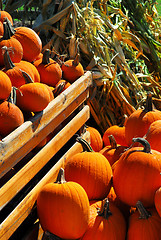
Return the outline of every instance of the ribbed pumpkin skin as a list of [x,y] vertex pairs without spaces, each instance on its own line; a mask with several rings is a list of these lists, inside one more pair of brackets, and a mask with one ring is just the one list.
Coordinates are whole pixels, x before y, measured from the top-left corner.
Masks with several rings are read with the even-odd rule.
[[154,150],[151,150],[152,153],[148,153],[142,152],[143,148],[141,147],[133,147],[122,154],[114,168],[113,179],[113,183],[114,189],[117,195],[121,201],[131,206],[135,206],[138,200],[142,201],[143,205],[147,207],[154,205],[154,196],[155,192],[161,184],[161,177],[160,173],[161,165],[161,153]]
[[12,37],[11,38],[6,40],[0,39],[0,66],[4,66],[3,52],[2,47],[6,46],[8,48],[12,50],[8,52],[10,53],[9,54],[11,59],[13,63],[17,63],[20,62],[23,56],[23,49],[21,43],[16,39]]
[[22,124],[24,123],[24,117],[22,111],[14,104],[10,103],[6,101],[5,101],[0,104],[0,135],[4,137],[6,136]]
[[9,96],[11,92],[12,88],[12,84],[10,79],[4,72],[0,70],[0,100],[6,100]]
[[84,70],[82,64],[81,66],[81,62],[80,64],[79,62],[77,66],[73,66],[73,61],[75,61],[70,59],[68,60],[63,64],[61,68],[62,68],[63,74],[63,79],[67,80],[68,81],[70,82],[68,83],[72,83],[84,74]]
[[40,82],[44,83],[50,86],[52,86],[54,87],[60,80],[62,76],[62,71],[60,66],[57,62],[50,58],[50,63],[46,64],[44,64],[42,63],[42,59],[39,59],[34,62],[34,64],[38,71],[40,75]]
[[150,126],[147,133],[145,138],[149,143],[152,149],[156,150],[160,152],[161,152],[161,120],[156,120],[158,121],[153,122]]
[[101,135],[98,130],[93,127],[89,127],[88,125],[87,130],[88,132],[89,130],[90,136],[90,144],[92,148],[95,152],[99,152],[103,147],[103,141]]
[[141,137],[143,137],[147,132],[151,124],[152,123],[157,120],[161,119],[161,111],[155,109],[152,111],[146,112],[140,109],[135,111],[128,117],[125,128],[125,136],[127,144],[130,145],[132,142],[132,138]]
[[112,170],[110,165],[106,158],[101,154],[97,152],[81,152],[83,153],[78,153],[74,155],[74,156],[67,160],[67,162],[65,166],[65,179],[68,181],[73,181],[78,183],[84,188],[87,193],[89,200],[96,199],[101,199],[107,196],[107,195],[110,190],[111,184]]
[[31,62],[35,60],[37,56],[41,53],[42,48],[42,44],[41,40],[36,32],[30,28],[26,27],[18,27],[14,29],[16,30],[16,31],[14,35],[13,34],[13,38],[16,38],[21,44],[23,48],[23,60],[25,60]]
[[22,60],[18,63],[14,63],[15,67],[7,70],[5,70],[5,68],[2,69],[9,77],[12,83],[12,85],[18,88],[26,83],[25,79],[21,71],[21,70],[26,72],[31,78],[34,82],[40,82],[40,77],[39,73],[36,68],[32,63],[25,61]]
[[3,24],[5,18],[9,18],[8,19],[11,23],[13,26],[13,21],[12,17],[9,12],[3,10],[1,11],[0,12],[0,20]]
[[127,240],[160,240],[161,238],[161,219],[154,208],[149,209],[149,210],[152,216],[151,217],[147,219],[143,219],[139,218],[140,216],[139,212],[137,211],[136,211],[130,216],[129,221],[129,225],[127,235]]
[[123,216],[119,209],[112,203],[109,203],[109,208],[112,215],[108,217],[108,219],[103,218],[105,217],[99,216],[97,215],[98,210],[101,206],[101,201],[98,201],[90,206],[90,215],[88,227],[87,231],[81,239],[82,240],[125,240],[126,230],[126,224]]
[[21,109],[25,111],[38,112],[43,110],[46,108],[50,101],[50,95],[49,91],[45,85],[41,83],[27,83],[29,84],[22,85],[17,92],[17,104],[20,108]]
[[154,198],[154,203],[157,211],[160,217],[161,217],[161,187],[160,187],[156,190]]
[[114,125],[110,127],[106,129],[106,130],[103,135],[103,140],[104,146],[106,146],[110,145],[109,139],[108,137],[109,135],[113,135],[115,139],[117,144],[119,144],[123,146],[127,146],[127,144],[125,138],[125,126],[121,127],[117,125]]
[[38,214],[42,228],[64,239],[77,239],[81,237],[85,232],[87,228],[89,219],[89,201],[86,193],[82,187],[78,184],[74,182],[67,182],[62,184],[54,183],[50,183],[45,185],[41,190],[38,196],[37,201],[37,208]]

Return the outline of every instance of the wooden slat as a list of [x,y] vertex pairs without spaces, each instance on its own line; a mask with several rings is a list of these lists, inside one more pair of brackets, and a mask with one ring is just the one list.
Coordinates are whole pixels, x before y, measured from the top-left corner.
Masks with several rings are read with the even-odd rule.
[[89,94],[88,90],[92,83],[91,72],[87,72],[75,82],[48,105],[43,112],[37,114],[31,121],[27,121],[1,141],[0,144],[0,178],[16,164],[36,146],[39,142],[59,125],[62,121],[68,117],[70,113],[74,111],[78,106],[88,98]]
[[81,127],[89,118],[90,114],[89,110],[89,106],[85,106],[64,128],[52,139],[45,145],[45,147],[40,150],[25,166],[6,183],[0,190],[0,209],[10,201],[15,195],[17,193],[42,169],[45,165],[67,142]]
[[[37,198],[37,196],[42,187],[46,184],[50,182],[54,182],[56,179],[59,169],[64,166],[66,159],[83,150],[80,143],[75,143],[65,154],[50,170],[42,179],[27,195],[11,213],[0,226],[0,239],[3,240],[9,239],[9,238],[27,217],[31,212]],[[90,135],[87,131],[82,137],[88,141],[89,143]],[[64,129],[64,133],[62,134],[66,134],[70,132],[69,124],[67,128],[67,125]],[[71,121],[70,125],[77,124],[73,121]],[[80,121],[80,117],[76,120]],[[54,146],[54,141],[53,144]]]

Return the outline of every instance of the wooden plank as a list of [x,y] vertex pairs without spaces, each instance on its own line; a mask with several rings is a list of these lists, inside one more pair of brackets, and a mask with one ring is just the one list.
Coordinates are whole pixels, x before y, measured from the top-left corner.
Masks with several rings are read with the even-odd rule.
[[75,82],[48,105],[43,112],[39,113],[31,119],[32,120],[27,121],[1,141],[0,144],[0,179],[8,171],[18,162],[26,155],[46,136],[52,131],[80,105],[89,97],[89,93],[88,89],[92,84],[91,72],[87,72]]
[[2,209],[15,195],[17,193],[33,178],[58,151],[62,148],[65,144],[80,128],[89,118],[90,113],[89,108],[89,106],[85,106],[64,128],[52,139],[45,145],[45,147],[40,150],[24,167],[8,181],[5,185],[1,187],[0,192],[0,209]]
[[[66,159],[83,150],[81,144],[76,142],[64,155],[50,170],[41,180],[27,195],[19,204],[10,214],[3,222],[0,226],[0,239],[3,240],[9,239],[9,238],[27,217],[30,214],[35,203],[39,192],[44,185],[50,182],[54,182],[56,180],[59,169],[64,166]],[[89,143],[90,141],[90,136],[89,132],[85,132],[83,136],[82,137],[88,141]],[[64,132],[64,133],[70,131],[69,124],[65,131]],[[75,121],[71,121],[71,125],[73,125]]]

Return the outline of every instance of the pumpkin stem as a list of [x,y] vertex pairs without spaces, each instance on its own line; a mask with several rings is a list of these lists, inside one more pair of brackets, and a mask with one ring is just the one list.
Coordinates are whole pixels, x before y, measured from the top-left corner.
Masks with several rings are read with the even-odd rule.
[[60,168],[57,178],[55,183],[61,184],[66,183],[64,172],[64,169],[62,168]]
[[5,23],[6,21],[10,34],[10,36],[13,36],[14,35],[16,31],[7,17],[6,17],[4,21]]
[[149,92],[147,95],[146,103],[144,111],[147,112],[152,111],[153,110],[152,101],[152,94]]
[[9,49],[5,46],[3,47],[2,48],[2,49],[4,52],[3,56],[4,60],[5,70],[12,69],[15,67],[15,66],[11,59],[8,51]]
[[106,219],[108,219],[108,217],[112,215],[111,211],[109,209],[109,202],[108,198],[105,198],[102,202],[101,208],[99,209],[98,210],[98,216],[102,216]]
[[7,100],[9,102],[13,104],[16,104],[16,92],[17,88],[16,87],[12,87],[11,93],[10,94]]
[[10,39],[12,35],[10,30],[8,26],[8,23],[7,22],[3,22],[4,33],[3,34],[2,40],[6,40]]
[[44,54],[43,52],[42,64],[46,65],[50,63],[50,57],[49,59],[50,55],[50,50],[49,49],[45,49]]
[[151,213],[146,210],[143,205],[141,201],[137,201],[136,206],[140,214],[140,217],[138,218],[143,219],[149,219],[147,218],[151,217]]
[[64,88],[66,84],[65,82],[62,82],[60,83],[55,87],[53,91],[54,97],[56,97],[61,93]]
[[30,76],[28,75],[30,74],[28,74],[24,71],[20,69],[18,70],[21,71],[25,79],[27,85],[27,83],[33,83],[34,83],[34,82]]
[[151,147],[149,143],[146,139],[138,137],[139,138],[134,138],[132,139],[133,143],[136,143],[137,142],[143,145],[144,147],[143,152],[147,153],[151,153]]
[[73,62],[72,63],[72,64],[75,68],[79,63],[79,56],[81,55],[77,54]]
[[110,143],[112,149],[116,149],[117,148],[117,144],[115,139],[113,135],[110,135],[108,136]]
[[77,142],[81,143],[82,147],[83,147],[83,151],[90,152],[94,152],[94,151],[88,142],[80,136],[79,135],[76,139]]

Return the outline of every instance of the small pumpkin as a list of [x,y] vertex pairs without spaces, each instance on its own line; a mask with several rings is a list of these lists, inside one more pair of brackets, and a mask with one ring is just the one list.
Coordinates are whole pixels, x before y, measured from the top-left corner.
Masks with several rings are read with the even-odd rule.
[[153,108],[152,100],[152,96],[149,92],[147,95],[146,104],[144,109],[138,109],[131,114],[128,118],[126,122],[125,129],[125,137],[128,145],[129,147],[132,142],[132,139],[135,138],[140,137],[144,137],[144,136],[147,132],[151,124],[152,123],[157,120],[161,120],[161,111]]
[[145,138],[149,143],[151,146],[151,148],[160,152],[161,152],[161,120],[157,120],[151,124],[145,136]]
[[154,200],[155,207],[160,217],[161,217],[161,185],[156,191],[155,193]]
[[87,126],[86,129],[90,134],[90,144],[92,148],[95,152],[99,152],[103,147],[103,141],[100,133],[96,128],[89,126]]
[[112,239],[119,240],[123,240],[125,239],[126,231],[126,223],[124,218],[122,214],[118,208],[106,198],[102,201],[98,201],[90,206],[90,214],[88,228],[81,240],[103,240],[107,239],[111,240]]
[[145,209],[145,208],[141,201],[138,201],[136,204],[137,210],[132,214],[131,215],[129,219],[129,224],[127,234],[127,240],[160,240],[161,238],[160,230],[161,228],[161,219],[157,213],[156,209],[154,208]]
[[43,57],[35,61],[34,60],[34,65],[37,69],[40,75],[40,82],[44,83],[50,86],[55,86],[61,79],[62,75],[62,71],[60,65],[55,61],[51,58],[50,57],[50,50],[48,49],[46,49],[43,54]]
[[113,184],[115,192],[122,202],[126,203],[130,206],[135,206],[138,200],[142,201],[145,207],[149,207],[154,205],[154,198],[155,192],[161,185],[161,176],[160,172],[161,166],[161,153],[152,149],[151,148],[149,143],[145,139],[141,138],[133,138],[133,142],[141,143],[145,148],[139,147],[132,147],[123,153],[119,159],[116,163],[113,173]]
[[79,61],[79,56],[78,53],[74,60],[72,59],[70,59],[62,63],[62,66],[61,66],[63,74],[63,79],[67,80],[69,83],[73,83],[75,81],[84,74],[84,69],[82,65]]
[[56,183],[49,183],[44,186],[40,191],[37,198],[37,210],[41,225],[44,231],[48,231],[63,239],[77,239],[81,237],[85,232],[87,230],[89,218],[89,201],[86,193],[82,186],[75,182],[66,182],[64,178],[64,173],[63,169],[60,169]]
[[109,192],[111,187],[112,173],[112,169],[109,163],[105,157],[101,154],[98,152],[94,152],[86,141],[80,137],[77,137],[77,141],[81,143],[85,151],[80,153],[78,153],[67,159],[65,166],[65,177],[67,181],[73,181],[78,183],[84,188],[87,193],[89,200],[96,199],[102,199],[107,196],[108,192]]

